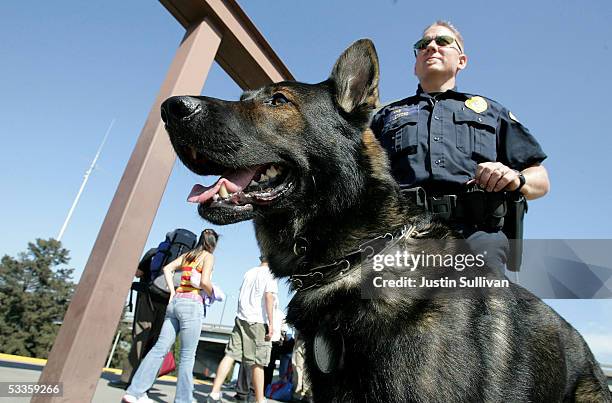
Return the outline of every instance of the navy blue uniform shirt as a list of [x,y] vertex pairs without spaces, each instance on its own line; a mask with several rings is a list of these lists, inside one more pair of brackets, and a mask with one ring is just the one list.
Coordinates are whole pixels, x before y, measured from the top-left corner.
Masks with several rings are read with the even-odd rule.
[[478,162],[496,161],[520,171],[545,159],[546,155],[536,140],[508,109],[488,98],[459,92],[455,89],[431,95],[424,92],[419,85],[417,94],[385,106],[374,115],[371,125],[372,130],[389,155],[393,176],[403,186],[419,186],[436,193],[453,193],[463,190],[466,182],[474,177]]

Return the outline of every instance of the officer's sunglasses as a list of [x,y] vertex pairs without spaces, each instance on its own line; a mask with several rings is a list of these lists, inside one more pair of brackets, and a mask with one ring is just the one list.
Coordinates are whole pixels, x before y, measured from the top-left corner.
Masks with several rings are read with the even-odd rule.
[[433,41],[439,46],[449,46],[456,42],[459,52],[463,53],[462,49],[458,41],[454,37],[446,35],[441,35],[433,37],[428,36],[424,37],[415,43],[413,47],[415,54],[419,51],[426,49],[429,44]]

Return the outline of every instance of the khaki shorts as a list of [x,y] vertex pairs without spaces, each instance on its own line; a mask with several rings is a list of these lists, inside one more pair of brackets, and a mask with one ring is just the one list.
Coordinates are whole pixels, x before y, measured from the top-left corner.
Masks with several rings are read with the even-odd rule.
[[225,350],[225,354],[237,361],[241,361],[245,365],[257,364],[265,367],[269,364],[272,344],[271,341],[265,341],[265,337],[267,333],[265,325],[260,323],[252,323],[236,318],[234,327],[230,336],[229,342]]

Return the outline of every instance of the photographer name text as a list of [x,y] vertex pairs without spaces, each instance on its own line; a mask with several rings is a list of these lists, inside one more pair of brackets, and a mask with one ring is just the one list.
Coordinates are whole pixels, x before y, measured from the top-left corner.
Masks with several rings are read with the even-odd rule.
[[392,279],[385,279],[381,276],[377,276],[372,279],[374,288],[507,288],[510,284],[507,279],[489,279],[484,276],[480,276],[471,278],[465,277],[461,277],[458,279],[453,279],[445,277],[433,279],[423,276],[419,278],[407,277],[403,277]]

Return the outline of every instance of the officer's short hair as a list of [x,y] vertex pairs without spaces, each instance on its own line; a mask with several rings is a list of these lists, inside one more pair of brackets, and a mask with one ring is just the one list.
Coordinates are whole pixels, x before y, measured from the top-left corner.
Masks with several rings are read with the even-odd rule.
[[437,20],[437,21],[427,26],[423,31],[423,35],[430,28],[434,26],[442,26],[448,29],[452,32],[453,32],[462,49],[465,51],[465,48],[463,38],[460,32],[459,31],[451,22],[443,20]]

